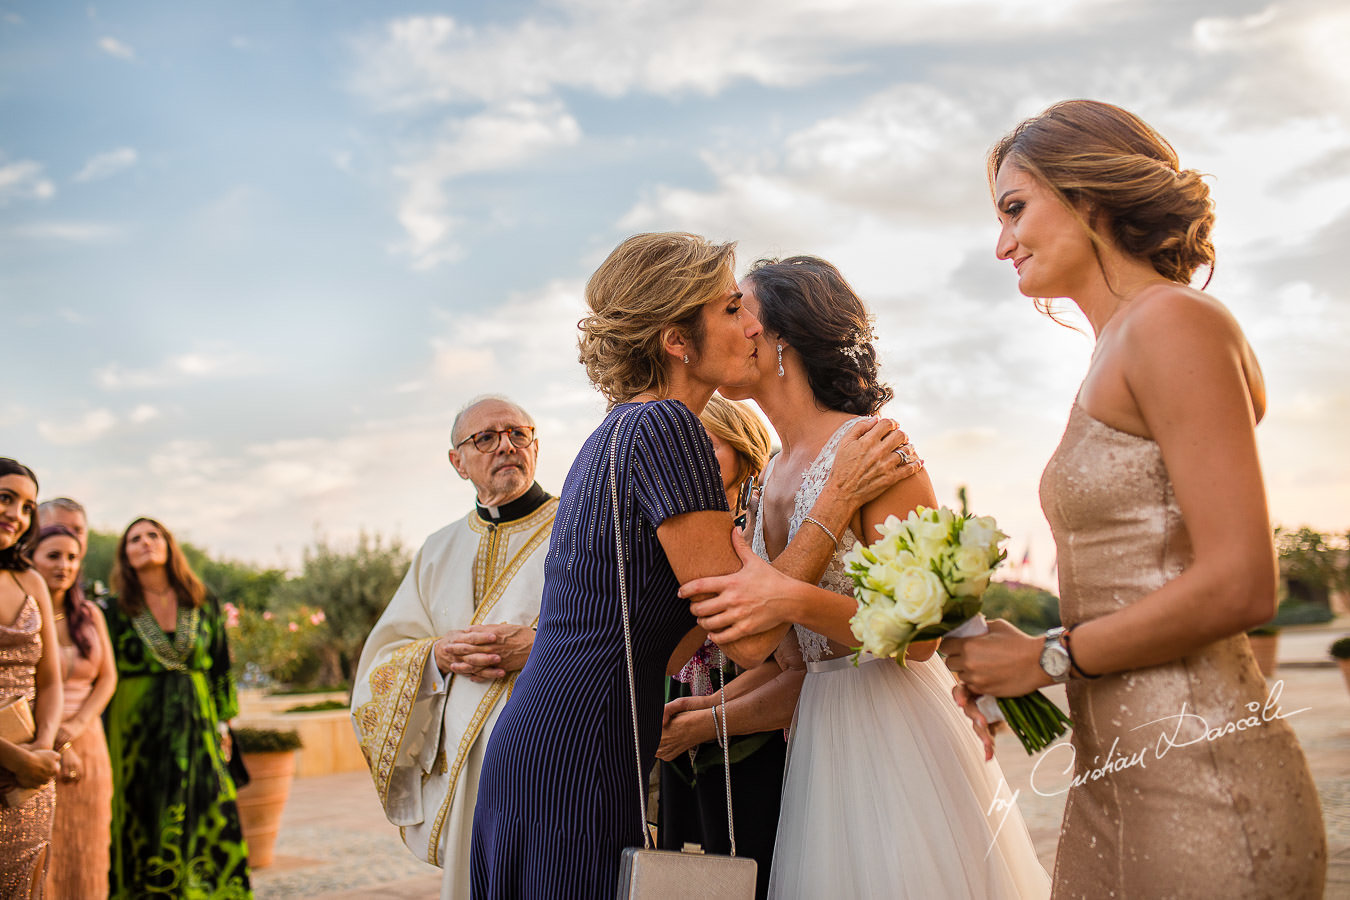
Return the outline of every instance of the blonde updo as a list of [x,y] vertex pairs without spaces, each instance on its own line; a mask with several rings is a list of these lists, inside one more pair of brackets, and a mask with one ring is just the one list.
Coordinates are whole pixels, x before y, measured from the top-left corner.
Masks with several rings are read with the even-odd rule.
[[1160,134],[1132,113],[1111,104],[1088,100],[1069,100],[1055,104],[1036,117],[1025,120],[993,147],[988,158],[988,176],[991,186],[1004,162],[1012,164],[1051,189],[1071,208],[1086,205],[1093,242],[1101,241],[1098,227],[1120,251],[1147,260],[1161,276],[1188,285],[1198,267],[1209,267],[1211,279],[1216,259],[1211,234],[1214,221],[1213,201],[1200,173],[1192,169],[1181,170],[1174,149]]
[[734,243],[714,243],[694,234],[673,232],[634,235],[621,243],[606,259],[587,282],[586,299],[591,313],[580,321],[579,357],[592,383],[606,396],[611,407],[649,390],[663,396],[668,385],[667,356],[663,348],[663,332],[670,327],[678,328],[697,353],[702,335],[700,314],[704,305],[733,284]]

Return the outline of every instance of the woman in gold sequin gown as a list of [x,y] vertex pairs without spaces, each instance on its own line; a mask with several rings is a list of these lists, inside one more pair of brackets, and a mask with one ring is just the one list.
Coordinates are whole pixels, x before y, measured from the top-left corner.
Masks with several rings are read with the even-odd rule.
[[46,585],[31,568],[30,553],[37,534],[36,511],[37,479],[28,468],[8,458],[0,458],[0,706],[11,697],[30,704],[36,733],[32,742],[13,742],[0,736],[0,898],[40,897],[46,872],[59,756],[52,746],[60,721],[62,698],[56,634]]
[[1072,754],[1075,778],[1068,797],[1054,875],[1055,898],[1322,898],[1327,851],[1319,800],[1300,747],[1252,657],[1243,632],[1272,618],[1278,577],[1254,428],[1265,412],[1265,389],[1257,362],[1233,316],[1211,296],[1187,286],[1198,267],[1213,267],[1212,205],[1198,172],[1180,168],[1171,146],[1137,117],[1116,107],[1090,101],[1066,101],[1021,124],[990,152],[989,172],[1001,228],[996,254],[1014,263],[1021,293],[1034,298],[1070,297],[1091,324],[1097,343],[1062,439],[1041,481],[1041,501],[1057,542],[1064,635],[1033,639],[998,621],[986,637],[944,643],[949,665],[972,691],[1016,696],[1068,676],[1072,747],[1051,751],[1056,772]]

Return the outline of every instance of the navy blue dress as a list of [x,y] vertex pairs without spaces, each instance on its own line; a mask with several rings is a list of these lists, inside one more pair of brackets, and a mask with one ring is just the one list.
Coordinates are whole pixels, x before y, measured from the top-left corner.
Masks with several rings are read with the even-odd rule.
[[642,844],[635,761],[609,486],[609,446],[618,426],[617,474],[632,629],[644,790],[660,736],[666,665],[678,642],[696,625],[655,533],[662,521],[685,512],[728,509],[712,444],[697,417],[679,401],[665,401],[617,406],[584,444],[564,484],[547,558],[540,621],[533,648],[489,740],[481,775],[474,818],[471,867],[474,900],[517,898],[613,898],[622,848]]

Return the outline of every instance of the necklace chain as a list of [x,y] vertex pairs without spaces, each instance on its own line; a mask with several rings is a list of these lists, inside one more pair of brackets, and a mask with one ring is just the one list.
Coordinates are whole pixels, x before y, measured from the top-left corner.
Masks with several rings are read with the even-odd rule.
[[169,641],[147,604],[133,620],[134,627],[156,660],[166,668],[173,671],[182,671],[186,669],[187,657],[195,643],[200,619],[200,610],[196,607],[178,607],[173,643]]

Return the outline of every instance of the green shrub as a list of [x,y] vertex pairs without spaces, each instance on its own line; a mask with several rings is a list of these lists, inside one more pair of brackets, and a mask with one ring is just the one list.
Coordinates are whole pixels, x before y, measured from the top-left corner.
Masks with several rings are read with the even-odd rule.
[[1319,603],[1289,601],[1280,605],[1275,616],[1269,624],[1277,628],[1295,625],[1321,624],[1334,620],[1334,615],[1329,606]]
[[1340,660],[1350,659],[1350,634],[1340,638],[1333,642],[1329,649],[1330,655],[1334,658]]
[[274,729],[242,727],[233,730],[236,750],[241,753],[255,753],[284,752],[298,750],[303,746],[299,733],[294,730],[278,730]]
[[310,704],[303,704],[291,707],[283,711],[286,713],[297,713],[342,710],[347,710],[349,707],[349,703],[339,700],[327,700]]
[[1031,634],[1039,634],[1060,624],[1059,601],[1055,595],[1041,588],[1013,581],[991,582],[983,598],[983,613],[989,619],[1004,618],[1024,632]]

